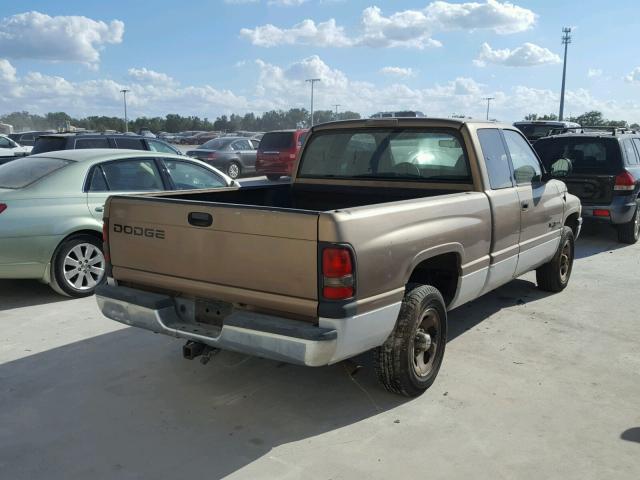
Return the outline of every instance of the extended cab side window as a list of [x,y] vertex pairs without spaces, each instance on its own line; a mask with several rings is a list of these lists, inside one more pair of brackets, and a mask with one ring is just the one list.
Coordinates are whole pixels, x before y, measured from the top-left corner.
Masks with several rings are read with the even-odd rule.
[[542,176],[542,169],[539,161],[528,141],[523,138],[519,133],[511,130],[504,130],[503,132],[507,147],[509,151],[513,165],[515,182],[519,185],[528,184],[533,182],[536,177],[539,181]]
[[513,187],[511,168],[506,150],[499,130],[494,128],[489,129],[478,129],[477,134],[480,142],[488,173],[491,186],[494,190]]

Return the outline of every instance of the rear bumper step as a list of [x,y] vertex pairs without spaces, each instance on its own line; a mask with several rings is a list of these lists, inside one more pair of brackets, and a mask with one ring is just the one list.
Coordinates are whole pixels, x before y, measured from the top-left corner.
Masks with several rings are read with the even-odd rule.
[[120,286],[104,285],[96,288],[96,298],[100,309],[106,317],[124,324],[175,337],[202,343],[214,347],[307,366],[320,366],[330,364],[336,353],[338,334],[336,328],[323,328],[299,321],[245,311],[237,310],[225,318],[222,328],[186,320],[178,315],[174,299],[169,296]]

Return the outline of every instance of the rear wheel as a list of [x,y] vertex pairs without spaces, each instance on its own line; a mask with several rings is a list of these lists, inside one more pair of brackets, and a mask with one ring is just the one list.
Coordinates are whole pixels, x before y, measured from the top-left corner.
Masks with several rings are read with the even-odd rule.
[[536,278],[538,286],[541,290],[552,292],[559,292],[565,289],[568,284],[571,275],[574,258],[574,234],[570,227],[564,226],[558,250],[551,261],[543,265],[536,270]]
[[69,238],[61,244],[52,262],[54,281],[54,289],[66,295],[74,297],[85,297],[93,294],[96,287],[105,280],[105,260],[101,243],[97,238],[90,235],[81,234]]
[[267,174],[266,176],[268,180],[272,181],[276,181],[280,179],[281,175],[275,174]]
[[447,316],[445,303],[439,291],[431,286],[418,286],[413,288],[409,287],[404,298],[395,328],[385,343],[374,350],[375,368],[379,379],[388,391],[410,397],[417,397],[433,384],[441,366],[446,345],[447,327]]
[[637,201],[636,209],[633,217],[630,222],[624,224],[618,225],[618,240],[622,243],[631,244],[635,244],[640,237],[640,201]]
[[239,163],[235,161],[232,161],[227,165],[226,172],[227,175],[234,180],[240,177],[242,169]]

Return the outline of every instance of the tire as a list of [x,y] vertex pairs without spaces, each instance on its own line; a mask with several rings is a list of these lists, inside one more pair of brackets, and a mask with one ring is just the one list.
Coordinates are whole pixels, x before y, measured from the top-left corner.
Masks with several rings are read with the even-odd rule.
[[618,225],[617,229],[618,231],[618,238],[619,242],[627,244],[633,244],[637,243],[640,237],[640,201],[637,201],[637,206],[634,215],[630,221],[624,224]]
[[242,172],[242,168],[240,164],[236,161],[231,161],[227,166],[225,170],[225,173],[231,178],[235,180],[236,179],[240,177]]
[[281,177],[281,175],[277,174],[267,174],[266,176],[268,180],[273,181],[278,181]]
[[538,286],[541,290],[556,293],[565,289],[568,284],[571,275],[574,258],[575,248],[574,234],[570,227],[564,226],[562,233],[559,247],[553,258],[547,263],[543,265],[536,270],[536,278]]
[[102,242],[95,236],[84,234],[80,234],[68,238],[59,246],[52,262],[53,273],[52,286],[54,290],[65,295],[78,298],[93,295],[96,287],[105,281],[105,261],[102,249]]
[[379,380],[388,391],[409,397],[419,396],[431,386],[436,378],[443,360],[447,335],[447,315],[445,303],[439,291],[431,286],[409,286],[405,294],[395,328],[384,344],[374,350],[375,370]]

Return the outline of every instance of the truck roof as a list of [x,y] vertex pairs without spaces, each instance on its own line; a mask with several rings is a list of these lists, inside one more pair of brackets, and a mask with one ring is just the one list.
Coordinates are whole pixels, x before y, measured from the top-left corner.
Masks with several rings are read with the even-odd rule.
[[458,129],[464,125],[487,126],[492,126],[496,128],[501,128],[514,129],[513,125],[505,123],[501,123],[493,121],[472,119],[434,118],[432,117],[398,117],[394,118],[376,118],[352,120],[346,120],[330,122],[316,125],[311,128],[314,130],[320,130],[338,128],[359,128],[382,127],[396,126],[401,127],[417,127],[421,126],[428,127],[446,127]]

